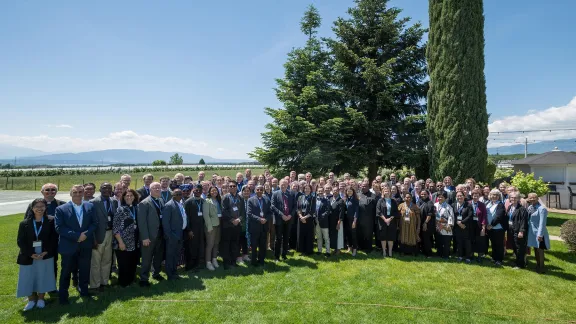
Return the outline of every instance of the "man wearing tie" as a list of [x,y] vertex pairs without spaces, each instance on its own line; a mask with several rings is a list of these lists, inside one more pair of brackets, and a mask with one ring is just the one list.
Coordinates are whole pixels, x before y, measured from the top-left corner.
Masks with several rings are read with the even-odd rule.
[[164,246],[162,222],[162,210],[164,206],[164,202],[161,198],[161,185],[157,182],[150,183],[150,195],[138,204],[138,220],[137,218],[140,239],[142,244],[141,251],[142,257],[140,279],[140,286],[145,287],[150,286],[149,279],[151,268],[153,265],[153,278],[159,281],[164,279],[160,274],[161,266],[163,259]]
[[260,184],[256,186],[256,195],[248,199],[247,210],[248,226],[252,251],[252,257],[251,261],[253,266],[263,266],[265,261],[265,257],[267,249],[267,234],[269,229],[269,225],[272,221],[273,216],[270,206],[270,200],[263,195],[264,191],[264,187]]
[[181,202],[182,190],[178,189],[175,189],[172,194],[173,198],[168,202],[166,204],[162,210],[162,224],[164,231],[164,235],[166,242],[166,263],[165,267],[168,278],[168,280],[175,280],[180,279],[177,273],[177,267],[184,236],[189,236],[192,232],[188,230],[189,223],[187,215],[184,209],[183,203]]
[[275,262],[278,262],[281,254],[284,260],[286,260],[289,245],[290,231],[293,217],[296,215],[296,202],[295,197],[287,191],[288,186],[288,182],[284,179],[280,181],[280,189],[272,194],[271,207],[275,220],[276,239],[274,252],[275,256]]
[[95,248],[93,249],[91,261],[90,288],[102,291],[109,281],[112,258],[112,221],[114,216],[115,210],[111,199],[112,187],[110,183],[105,182],[101,184],[100,189],[101,196],[95,198],[90,201],[94,206],[95,213],[98,220],[98,226],[95,232]]
[[68,298],[71,273],[75,269],[79,269],[79,282],[78,289],[81,296],[90,296],[88,288],[92,250],[94,242],[94,233],[98,226],[98,221],[92,204],[83,202],[84,189],[82,185],[74,185],[70,191],[72,201],[56,208],[55,214],[55,229],[59,233],[60,237],[58,248],[62,258],[62,270],[59,283],[59,300],[61,304],[69,304]]
[[153,183],[154,178],[152,174],[147,174],[143,176],[143,180],[144,184],[143,187],[139,188],[136,193],[138,193],[140,198],[140,202],[142,201],[150,195],[150,188],[152,181]]

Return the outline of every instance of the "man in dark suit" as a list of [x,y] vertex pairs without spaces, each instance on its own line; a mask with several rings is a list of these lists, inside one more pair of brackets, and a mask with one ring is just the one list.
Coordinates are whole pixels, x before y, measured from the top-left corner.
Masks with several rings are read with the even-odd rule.
[[56,208],[55,223],[55,227],[60,236],[58,248],[62,258],[62,270],[59,283],[59,300],[61,304],[68,304],[68,290],[70,283],[71,272],[78,268],[79,274],[79,280],[78,289],[81,296],[89,296],[88,287],[90,272],[92,249],[94,242],[94,233],[98,225],[98,219],[95,213],[93,205],[90,203],[83,202],[84,189],[82,185],[74,185],[71,189],[70,193],[72,200],[70,203],[62,205]]
[[223,259],[224,269],[227,269],[231,266],[237,266],[236,261],[238,257],[240,249],[239,246],[240,234],[244,225],[242,215],[245,215],[245,209],[243,201],[237,191],[238,184],[234,181],[230,181],[229,184],[229,193],[225,195],[222,201],[222,229],[220,247],[220,254]]
[[518,191],[512,191],[508,196],[510,204],[506,213],[509,215],[509,226],[513,234],[514,244],[513,249],[515,257],[515,269],[525,268],[526,264],[527,235],[529,223],[529,216],[526,209],[520,202],[520,197]]
[[95,198],[90,201],[94,206],[95,212],[98,219],[98,226],[95,232],[95,247],[92,253],[90,283],[90,288],[103,291],[104,287],[108,285],[112,260],[112,221],[115,210],[111,199],[112,187],[110,183],[105,182],[101,184],[100,189],[101,196]]
[[[55,212],[57,207],[65,204],[65,202],[54,198],[59,190],[56,185],[52,183],[47,183],[42,186],[41,191],[43,196],[46,201],[46,210],[47,216],[50,221],[52,226],[54,225]],[[59,236],[56,232],[52,237],[52,244],[53,250],[50,254],[54,255],[54,271],[56,278],[58,271],[58,248]],[[32,203],[27,208],[23,218],[26,218],[26,215],[33,215],[32,208]],[[74,278],[77,287],[77,272],[74,272],[73,280]]]
[[201,261],[205,255],[205,220],[204,215],[208,216],[209,210],[209,206],[207,205],[202,197],[203,191],[203,185],[195,185],[193,192],[193,196],[186,200],[184,204],[185,211],[189,218],[190,222],[189,227],[193,234],[185,243],[186,266],[185,268],[187,271],[199,269],[200,265],[205,263],[201,262]]
[[270,207],[271,201],[265,196],[263,196],[264,188],[262,185],[257,185],[255,191],[256,191],[256,195],[248,199],[247,210],[248,226],[250,237],[250,241],[252,249],[252,265],[257,266],[264,265],[267,248],[267,235],[273,215]]
[[288,182],[284,179],[280,181],[280,189],[272,194],[271,207],[275,221],[275,225],[276,239],[274,252],[275,256],[275,261],[278,262],[281,254],[285,261],[287,258],[292,220],[296,214],[296,201],[294,196],[287,190],[288,186]]
[[189,225],[189,221],[182,202],[181,203],[182,191],[179,189],[175,189],[172,193],[172,199],[166,203],[162,211],[162,224],[164,233],[164,237],[166,241],[166,260],[165,269],[169,280],[175,280],[180,279],[177,273],[177,267],[180,256],[180,252],[182,247],[183,235],[189,231],[186,230]]
[[147,174],[143,176],[143,180],[144,184],[142,188],[137,189],[137,193],[138,193],[140,198],[140,202],[142,201],[150,195],[150,186],[154,179],[154,178],[152,174]]
[[150,183],[150,195],[138,204],[138,223],[139,235],[141,242],[141,251],[142,257],[140,279],[140,286],[150,286],[149,279],[151,268],[153,265],[153,278],[159,281],[164,279],[160,274],[161,266],[163,259],[164,246],[162,222],[162,210],[165,204],[160,197],[161,193],[161,185],[157,182]]

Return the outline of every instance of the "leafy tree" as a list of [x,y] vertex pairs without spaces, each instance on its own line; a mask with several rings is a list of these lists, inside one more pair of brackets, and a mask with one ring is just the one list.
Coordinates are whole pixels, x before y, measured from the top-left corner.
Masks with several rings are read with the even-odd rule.
[[521,194],[526,196],[530,193],[536,193],[539,197],[543,196],[547,194],[549,190],[547,183],[543,181],[541,176],[537,181],[535,178],[533,173],[525,174],[521,171],[518,171],[512,179],[511,184],[516,187],[517,187]]
[[482,0],[463,1],[459,0],[429,0],[430,29],[427,55],[430,80],[428,95],[428,114],[427,125],[430,144],[431,162],[430,169],[435,179],[439,179],[449,174],[457,183],[471,177],[483,182],[488,178],[486,172],[488,126],[488,115],[486,109],[486,89],[484,71],[484,21]]
[[163,160],[156,160],[152,162],[152,166],[160,166],[167,165],[167,162]]
[[205,165],[206,164],[203,158],[201,158],[198,163],[200,165]]
[[421,43],[424,30],[419,23],[407,27],[408,18],[398,18],[401,11],[395,8],[387,9],[387,0],[356,0],[356,6],[348,10],[350,19],[339,18],[334,24],[335,39],[318,40],[315,35],[321,20],[315,9],[310,7],[302,20],[301,29],[309,38],[305,47],[293,50],[287,57],[285,79],[278,80],[277,97],[283,104],[283,109],[266,108],[266,112],[274,121],[266,126],[268,131],[262,134],[264,147],[256,149],[250,156],[271,167],[273,171],[304,170],[314,172],[356,173],[367,167],[369,177],[374,178],[380,166],[416,166],[422,163],[422,153],[425,148],[425,106],[421,103],[426,93],[425,49]]
[[181,165],[183,164],[183,160],[182,156],[181,156],[177,153],[176,153],[170,157],[170,161],[169,164],[172,165]]

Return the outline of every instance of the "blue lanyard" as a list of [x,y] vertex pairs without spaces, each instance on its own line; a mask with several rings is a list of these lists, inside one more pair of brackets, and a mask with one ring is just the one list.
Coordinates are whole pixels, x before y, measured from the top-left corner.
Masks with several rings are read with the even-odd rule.
[[261,212],[263,212],[262,204],[262,200],[261,198],[257,200],[259,207]]
[[112,208],[111,203],[109,200],[103,200],[104,206],[107,213],[111,213],[112,212]]
[[473,202],[472,201],[473,209],[473,214],[476,215],[477,213],[477,209],[476,211],[477,205]]
[[[170,192],[168,191],[162,191],[162,199],[163,197],[164,201],[168,201],[170,197]],[[166,192],[166,196],[165,194]]]
[[77,212],[76,211],[75,205],[71,202],[70,202],[73,207],[74,213],[75,213],[79,223],[80,223],[80,227],[81,226],[81,222],[83,215],[83,206],[81,205],[80,211],[79,213]]
[[407,207],[406,212],[406,216],[409,216],[412,205],[412,203],[408,206]]
[[391,214],[391,198],[385,198],[386,204],[386,208],[387,210],[386,209],[387,216],[390,216]]
[[136,216],[135,209],[134,212],[132,208],[134,207],[130,207],[128,208],[131,216],[135,221],[136,218]]
[[39,229],[37,229],[36,221],[34,219],[33,221],[33,225],[36,236],[36,240],[39,240],[39,235],[41,231],[43,226],[44,218],[42,218],[41,223],[41,225]]
[[162,209],[160,206],[155,200],[154,198],[151,198],[152,201],[161,212],[161,208]]
[[180,203],[176,202],[176,203],[178,206],[180,210],[181,214],[181,216],[185,216],[186,215],[183,205]]
[[198,213],[202,212],[202,201],[200,200],[198,200],[194,203],[196,203],[198,209]]
[[237,203],[237,198],[235,198],[231,193],[230,195],[230,199],[231,199],[233,204],[236,205]]
[[464,205],[463,207],[463,203],[458,209],[458,212],[459,216],[462,216],[461,212],[462,212]]
[[515,206],[512,206],[510,209],[509,213],[509,217],[513,217],[512,216],[515,210]]
[[220,214],[221,214],[221,207],[219,202],[217,201],[219,200],[213,199],[213,201],[215,204],[217,208],[217,213]]

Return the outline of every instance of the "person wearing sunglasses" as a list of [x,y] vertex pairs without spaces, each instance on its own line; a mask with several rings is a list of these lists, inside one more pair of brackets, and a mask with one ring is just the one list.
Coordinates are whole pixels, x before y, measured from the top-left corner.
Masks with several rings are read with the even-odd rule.
[[228,186],[229,192],[222,200],[222,226],[221,231],[220,254],[222,256],[224,270],[228,269],[232,266],[238,266],[236,262],[240,251],[239,246],[240,234],[242,230],[243,223],[246,220],[241,217],[246,214],[244,210],[245,206],[237,190],[238,185],[235,181],[231,181]]

